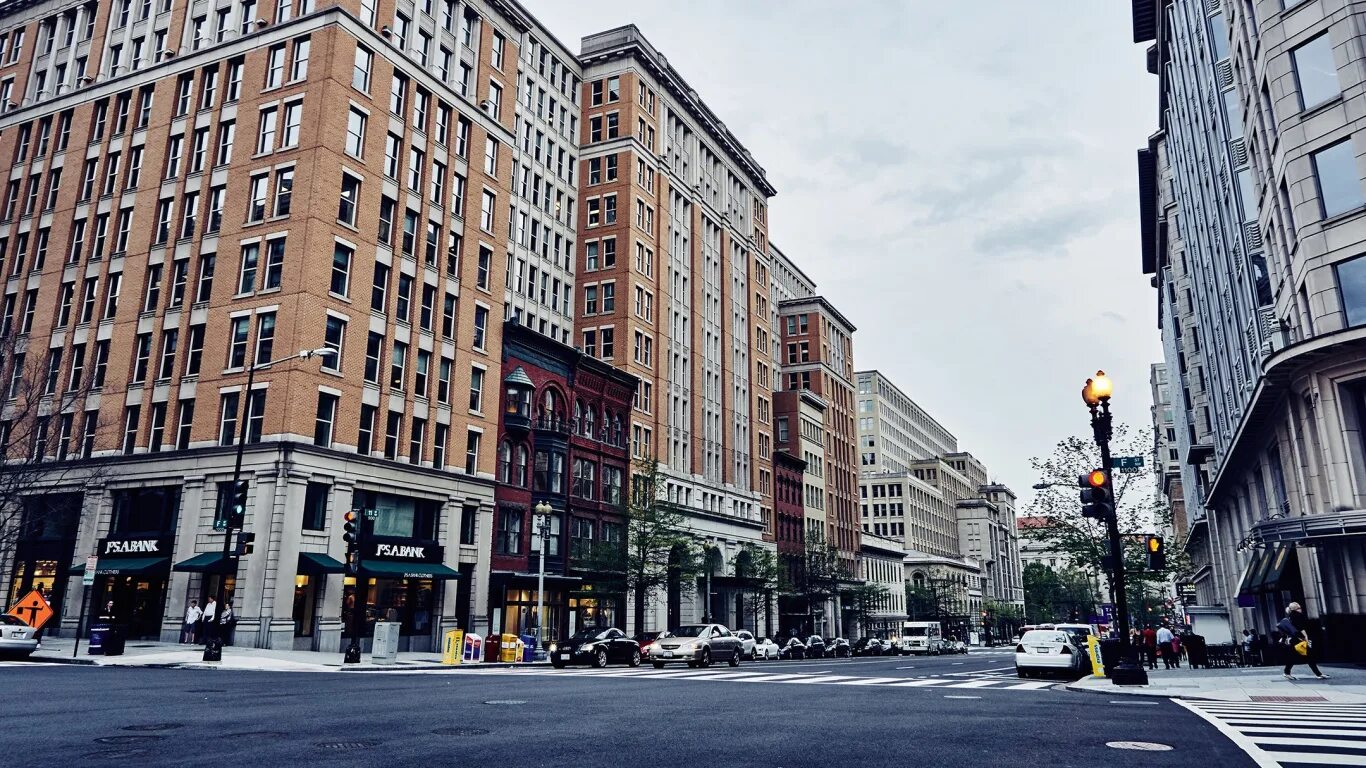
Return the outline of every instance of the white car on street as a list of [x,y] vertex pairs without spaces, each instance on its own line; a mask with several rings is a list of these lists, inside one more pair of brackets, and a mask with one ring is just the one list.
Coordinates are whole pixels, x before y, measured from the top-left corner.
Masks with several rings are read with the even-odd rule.
[[776,660],[780,658],[781,648],[769,638],[765,637],[757,640],[751,652],[751,659]]
[[1047,672],[1059,672],[1070,677],[1079,676],[1084,653],[1075,646],[1073,637],[1067,632],[1056,630],[1030,630],[1022,636],[1015,648],[1015,664],[1018,676],[1022,678],[1040,676]]
[[741,640],[742,648],[742,657],[752,660],[754,657],[754,651],[756,644],[756,639],[753,633],[747,630],[739,630],[734,633],[736,637]]
[[35,630],[17,617],[7,614],[0,614],[0,655],[15,655],[26,657],[33,653],[38,647]]

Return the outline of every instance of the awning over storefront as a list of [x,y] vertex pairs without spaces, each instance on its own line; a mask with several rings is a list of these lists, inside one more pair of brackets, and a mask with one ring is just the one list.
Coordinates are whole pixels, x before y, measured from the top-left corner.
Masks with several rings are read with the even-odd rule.
[[369,560],[362,562],[362,570],[367,576],[385,578],[435,579],[439,580],[459,578],[459,572],[442,564],[431,563]]
[[235,564],[235,560],[224,555],[220,552],[202,553],[176,564],[172,570],[179,572],[208,573],[226,573]]
[[345,569],[344,564],[324,554],[307,552],[300,552],[298,558],[297,573],[313,576],[319,576],[344,573]]
[[1267,553],[1262,550],[1254,550],[1253,555],[1244,572],[1238,590],[1239,595],[1251,594],[1260,580],[1260,574],[1263,569]]
[[1267,566],[1262,579],[1257,588],[1259,592],[1277,592],[1280,588],[1280,581],[1286,570],[1287,566],[1294,554],[1294,545],[1279,545],[1268,551]]
[[[169,558],[152,557],[154,558],[106,558],[100,560],[96,569],[96,575],[138,575],[155,573],[159,571],[165,571],[169,563]],[[85,563],[75,566],[68,573],[71,577],[82,576],[85,572]]]

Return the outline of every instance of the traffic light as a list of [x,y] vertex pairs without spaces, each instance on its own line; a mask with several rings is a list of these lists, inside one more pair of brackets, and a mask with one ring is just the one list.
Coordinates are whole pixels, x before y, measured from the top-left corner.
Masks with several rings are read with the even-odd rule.
[[244,527],[246,507],[247,503],[248,481],[237,481],[230,500],[228,520],[228,527],[234,529],[240,529]]
[[239,557],[252,554],[254,547],[255,534],[247,532],[239,532],[237,535],[235,554]]
[[355,510],[349,510],[344,513],[344,528],[343,539],[347,544],[349,549],[357,548],[359,544],[360,532],[359,512]]
[[1165,570],[1166,565],[1165,560],[1165,545],[1161,536],[1148,536],[1146,543],[1147,569],[1154,571],[1160,571]]
[[1097,469],[1079,477],[1078,484],[1081,488],[1080,498],[1082,505],[1082,517],[1106,520],[1114,511],[1109,485],[1109,475],[1105,470]]

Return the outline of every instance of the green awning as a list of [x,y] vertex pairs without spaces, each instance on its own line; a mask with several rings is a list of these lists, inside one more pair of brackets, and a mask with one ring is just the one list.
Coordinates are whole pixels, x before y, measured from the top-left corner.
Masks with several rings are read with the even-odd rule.
[[200,553],[189,559],[176,564],[172,570],[179,572],[210,573],[224,573],[236,566],[236,560],[225,556],[220,552]]
[[362,562],[362,571],[369,576],[381,578],[444,579],[454,579],[459,577],[459,572],[442,564],[415,562],[405,562],[366,560]]
[[1239,595],[1251,594],[1260,580],[1260,574],[1266,560],[1266,553],[1259,549],[1254,551],[1244,572],[1238,590]]
[[1294,544],[1289,545],[1280,545],[1268,553],[1268,564],[1262,580],[1258,586],[1258,590],[1264,592],[1274,592],[1280,589],[1279,583],[1288,564],[1294,553]]
[[[138,575],[164,571],[169,563],[169,558],[106,558],[99,561],[96,570],[96,575]],[[70,569],[69,575],[73,577],[85,575],[85,563]]]
[[344,573],[346,565],[322,553],[300,552],[298,558],[297,573],[314,576]]

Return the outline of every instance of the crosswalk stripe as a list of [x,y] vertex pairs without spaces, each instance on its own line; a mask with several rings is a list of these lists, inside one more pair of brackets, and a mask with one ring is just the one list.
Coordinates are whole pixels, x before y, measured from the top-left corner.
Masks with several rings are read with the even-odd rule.
[[951,684],[945,687],[958,688],[980,688],[993,686],[998,681],[994,680],[973,680],[975,681],[960,682]]
[[882,677],[880,678],[859,678],[843,681],[836,684],[847,685],[881,685],[886,683],[895,682],[903,678],[890,678]]
[[1366,725],[1363,721],[1364,710],[1360,705],[1308,702],[1300,704],[1242,702],[1202,702],[1177,699],[1177,703],[1213,725],[1264,768],[1305,765],[1324,766],[1366,766]]
[[912,680],[893,684],[889,687],[923,687],[939,685],[945,681],[938,679],[920,679],[918,680]]
[[1005,689],[1010,690],[1036,690],[1053,687],[1054,683],[1034,681],[1022,682],[1006,686]]

